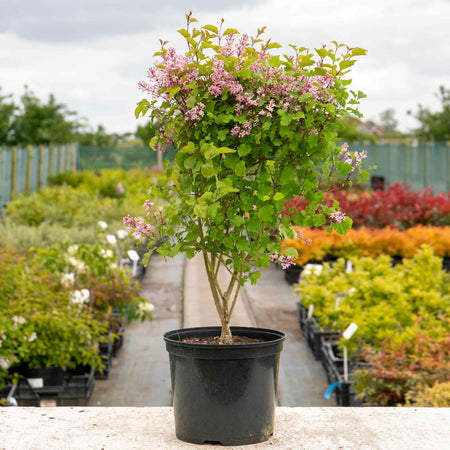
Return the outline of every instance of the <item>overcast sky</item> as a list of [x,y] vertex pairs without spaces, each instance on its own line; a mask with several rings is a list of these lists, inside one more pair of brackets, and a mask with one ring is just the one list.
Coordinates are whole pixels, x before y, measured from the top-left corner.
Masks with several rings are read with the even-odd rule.
[[261,26],[267,25],[266,37],[285,45],[292,43],[312,48],[334,40],[368,49],[368,55],[360,58],[353,71],[353,89],[364,91],[367,95],[360,108],[366,119],[378,121],[380,112],[393,107],[402,130],[407,131],[418,123],[405,113],[408,109],[416,111],[419,103],[435,111],[439,106],[436,96],[440,84],[450,88],[450,0],[323,0],[319,1],[289,0],[145,0],[0,0],[0,84],[3,93],[13,93],[17,102],[26,84],[44,102],[52,92],[57,100],[87,119],[94,127],[102,123],[109,132],[135,131],[139,122],[134,119],[134,106],[142,98],[136,84],[145,77],[147,67],[151,66],[153,53],[159,49],[159,38],[167,40],[179,50],[184,50],[182,40],[175,31],[185,26],[184,14],[191,10],[201,25],[218,24],[223,16],[226,25],[251,35]]

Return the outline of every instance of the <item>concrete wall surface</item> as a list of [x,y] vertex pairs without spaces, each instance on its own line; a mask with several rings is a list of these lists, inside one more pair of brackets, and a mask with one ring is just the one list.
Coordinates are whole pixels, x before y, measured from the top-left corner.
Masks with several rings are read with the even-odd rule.
[[[123,407],[45,407],[37,408],[5,407],[0,409],[0,449],[12,450],[21,449],[31,450],[44,449],[102,449],[106,450],[143,449],[187,449],[200,448],[204,450],[216,448],[220,446],[188,444],[177,440],[174,433],[173,409],[169,407],[143,407],[139,408]],[[276,411],[275,434],[268,442],[241,447],[245,449],[359,449],[437,449],[441,450],[450,449],[450,408],[381,408],[279,407]]]

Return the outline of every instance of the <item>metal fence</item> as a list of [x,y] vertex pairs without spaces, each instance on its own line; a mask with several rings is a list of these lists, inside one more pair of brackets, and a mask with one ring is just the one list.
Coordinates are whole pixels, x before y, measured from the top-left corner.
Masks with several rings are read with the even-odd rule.
[[[79,150],[81,170],[92,170],[113,169],[120,168],[125,170],[136,169],[147,169],[157,166],[157,153],[147,146],[113,147],[83,146],[79,146]],[[175,149],[169,146],[167,153],[163,154],[163,160],[168,159],[173,161],[175,153]]]
[[367,150],[368,156],[365,162],[366,168],[368,164],[377,166],[376,170],[370,170],[371,178],[380,177],[385,183],[390,184],[398,182],[402,182],[410,184],[413,190],[419,190],[425,187],[431,187],[434,193],[446,192],[450,191],[450,145],[445,142],[439,142],[427,144],[414,143],[410,145],[398,142],[386,144],[369,144],[365,145],[359,144],[355,145],[351,145],[351,150]]
[[47,180],[49,175],[61,172],[75,170],[79,164],[78,159],[78,147],[74,144],[68,144],[66,145],[32,146],[20,147],[2,147],[0,150],[0,204],[2,208],[17,195],[23,193],[28,194],[34,192],[40,188],[47,185]]
[[[74,170],[97,170],[115,168],[127,169],[136,168],[150,168],[156,165],[156,154],[148,147],[85,147],[69,144],[70,145],[37,146],[2,148],[0,154],[0,199],[2,207],[19,193],[31,193],[46,185],[48,176],[60,172]],[[358,151],[367,150],[368,155],[364,166],[377,165],[376,169],[370,171],[372,179],[383,180],[386,185],[397,182],[409,183],[414,191],[430,186],[435,194],[450,191],[450,145],[444,142],[410,145],[398,142],[386,144],[352,144],[350,149]],[[163,158],[173,160],[176,149],[170,148]]]

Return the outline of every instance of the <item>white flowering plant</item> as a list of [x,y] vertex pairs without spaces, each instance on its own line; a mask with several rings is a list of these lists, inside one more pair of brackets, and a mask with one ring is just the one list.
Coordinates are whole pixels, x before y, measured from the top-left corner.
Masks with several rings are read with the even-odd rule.
[[82,305],[83,295],[71,297],[69,289],[65,289],[56,277],[42,266],[30,263],[25,256],[11,249],[0,247],[0,308],[2,312],[0,320],[0,385],[15,379],[14,374],[20,372],[20,367],[40,368],[54,366],[64,369],[78,365],[101,365],[98,350],[98,343],[102,341],[107,331],[105,325],[96,319],[91,311]]
[[[339,145],[336,132],[338,120],[351,114],[360,116],[357,106],[364,94],[350,89],[349,72],[357,57],[367,54],[364,49],[331,42],[331,47],[323,46],[312,51],[294,44],[289,47],[290,54],[281,54],[281,45],[263,38],[264,26],[252,39],[232,28],[224,29],[224,23],[193,28],[195,20],[189,12],[186,28],[178,31],[186,39],[187,51],[181,55],[163,41],[155,63],[149,68],[147,79],[138,84],[146,96],[136,107],[136,116],[148,115],[153,122],[160,125],[159,132],[149,144],[160,152],[170,145],[177,147],[175,164],[165,166],[165,177],[149,190],[152,197],[165,199],[169,204],[161,211],[150,201],[145,202],[146,218],[125,217],[124,221],[129,232],[160,245],[157,251],[164,257],[184,253],[191,259],[198,252],[202,253],[215,305],[222,324],[220,344],[231,344],[230,318],[241,287],[248,279],[254,284],[260,276],[259,268],[267,268],[271,260],[281,260],[286,267],[297,257],[295,248],[279,257],[280,239],[296,237],[294,226],[322,226],[329,221],[329,228],[344,234],[351,225],[351,219],[342,214],[336,202],[330,207],[323,204],[323,191],[337,181],[349,184],[351,176],[359,181],[369,178],[361,168],[362,154],[351,152],[346,145]],[[309,203],[307,208],[290,216],[283,213],[289,200],[303,195]],[[221,266],[230,274],[228,285],[220,286],[217,277]]]

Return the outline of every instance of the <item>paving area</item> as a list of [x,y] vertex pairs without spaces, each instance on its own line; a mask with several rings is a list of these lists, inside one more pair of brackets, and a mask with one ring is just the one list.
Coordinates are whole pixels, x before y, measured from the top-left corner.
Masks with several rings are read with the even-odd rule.
[[[155,307],[153,322],[133,323],[127,327],[123,346],[118,355],[114,360],[108,380],[97,380],[89,406],[171,406],[169,360],[162,337],[166,331],[183,327],[218,325],[219,321],[210,294],[201,256],[187,261],[181,256],[166,261],[156,254],[151,258],[141,285],[143,294]],[[232,325],[251,326],[277,329],[285,332],[287,336],[281,356],[279,379],[279,406],[335,406],[334,400],[324,400],[324,393],[327,387],[327,379],[320,362],[314,359],[301,334],[296,314],[296,298],[293,293],[293,288],[285,282],[283,272],[274,266],[262,272],[262,276],[257,285],[244,287],[233,315]]]

